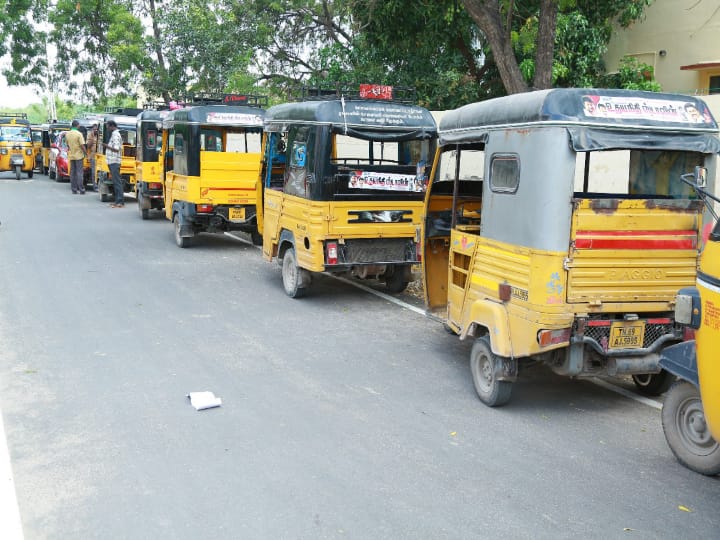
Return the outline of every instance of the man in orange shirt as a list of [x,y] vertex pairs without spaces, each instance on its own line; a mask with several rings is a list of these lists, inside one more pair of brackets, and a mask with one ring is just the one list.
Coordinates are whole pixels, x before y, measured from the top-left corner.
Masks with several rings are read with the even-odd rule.
[[68,146],[68,159],[70,166],[70,178],[72,194],[85,194],[83,161],[85,156],[86,150],[85,140],[78,128],[80,123],[76,120],[72,120],[71,129],[64,137]]

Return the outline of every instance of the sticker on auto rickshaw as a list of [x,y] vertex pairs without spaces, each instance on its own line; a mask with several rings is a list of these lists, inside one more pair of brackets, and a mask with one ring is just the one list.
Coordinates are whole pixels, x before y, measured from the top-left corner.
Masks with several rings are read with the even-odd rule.
[[350,177],[349,184],[349,188],[360,189],[391,190],[425,192],[425,184],[422,182],[417,182],[416,176],[412,175],[393,173],[377,173],[365,171],[355,171]]
[[237,124],[249,126],[261,126],[263,121],[261,117],[256,115],[249,114],[218,112],[207,112],[207,122],[211,124]]
[[659,99],[640,99],[633,97],[629,97],[594,95],[586,95],[582,99],[584,116],[599,118],[646,120],[665,122],[713,124],[713,119],[706,107],[701,112],[698,108],[703,108],[696,102],[682,102]]

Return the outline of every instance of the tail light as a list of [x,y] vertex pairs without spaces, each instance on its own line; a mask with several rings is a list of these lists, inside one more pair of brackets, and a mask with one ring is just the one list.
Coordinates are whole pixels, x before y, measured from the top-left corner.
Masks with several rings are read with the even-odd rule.
[[571,333],[571,328],[564,328],[566,329],[552,330],[542,330],[538,332],[537,340],[540,346],[543,347],[556,344],[565,343],[569,341]]
[[209,213],[213,212],[213,208],[214,209],[212,204],[196,204],[196,212],[199,213]]
[[684,327],[683,330],[683,341],[687,341],[694,340],[695,338],[695,329],[688,327]]
[[418,262],[422,262],[422,251],[420,242],[415,244],[416,250],[416,261]]
[[327,254],[327,264],[332,265],[336,265],[338,261],[338,251],[336,242],[329,242],[326,244]]
[[148,184],[148,188],[151,189],[158,189],[156,190],[162,189],[162,183],[152,182]]

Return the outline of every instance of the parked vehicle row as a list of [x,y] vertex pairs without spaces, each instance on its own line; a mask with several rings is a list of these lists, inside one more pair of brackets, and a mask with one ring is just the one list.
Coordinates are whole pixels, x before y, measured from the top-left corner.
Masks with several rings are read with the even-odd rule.
[[[187,249],[205,232],[245,231],[262,249],[263,258],[281,264],[283,289],[293,299],[308,294],[314,274],[328,272],[384,281],[388,293],[402,292],[420,266],[427,308],[461,339],[473,339],[469,370],[479,397],[489,407],[509,402],[513,383],[526,364],[541,362],[560,375],[575,377],[630,375],[641,393],[656,395],[668,390],[678,373],[667,360],[680,345],[694,338],[679,308],[689,303],[679,291],[703,283],[697,308],[711,329],[698,331],[698,377],[692,379],[720,424],[720,373],[710,358],[720,327],[712,319],[720,310],[709,296],[720,292],[714,246],[720,239],[716,224],[699,275],[697,270],[704,230],[712,223],[711,206],[703,206],[703,193],[713,193],[719,148],[718,125],[700,98],[626,90],[560,89],[532,92],[471,104],[446,113],[438,126],[428,110],[398,98],[399,89],[367,85],[359,93],[311,92],[300,101],[266,108],[258,96],[227,96],[171,111],[143,111],[135,117],[112,117],[125,128],[127,190],[135,189],[142,220],[161,210],[173,225],[176,245]],[[718,426],[707,430],[700,402],[686,391],[672,417],[688,452],[707,456],[697,470],[719,473],[720,450],[716,442]],[[98,153],[98,182],[106,186],[107,171]],[[682,353],[695,359],[695,349]],[[695,182],[681,180],[690,173]]]

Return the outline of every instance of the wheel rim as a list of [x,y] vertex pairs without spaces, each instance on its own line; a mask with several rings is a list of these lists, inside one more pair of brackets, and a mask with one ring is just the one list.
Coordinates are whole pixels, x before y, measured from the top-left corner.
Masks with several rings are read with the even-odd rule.
[[476,374],[475,378],[481,391],[487,393],[491,392],[494,380],[492,360],[486,354],[482,354],[478,359],[475,368]]
[[678,408],[675,420],[678,433],[684,446],[694,454],[700,456],[706,456],[717,450],[718,444],[712,437],[706,423],[702,403],[699,398],[693,397],[684,400]]
[[294,258],[291,253],[285,253],[284,262],[282,271],[283,279],[287,292],[293,292],[297,287],[298,273]]
[[182,241],[182,238],[180,234],[180,225],[179,220],[177,216],[176,215],[174,221],[175,237],[176,241],[179,245]]

